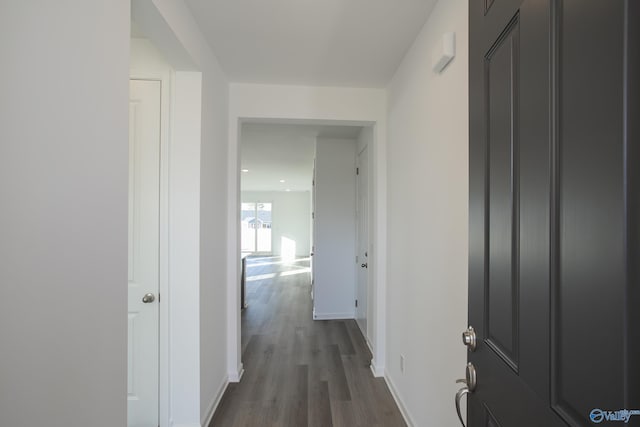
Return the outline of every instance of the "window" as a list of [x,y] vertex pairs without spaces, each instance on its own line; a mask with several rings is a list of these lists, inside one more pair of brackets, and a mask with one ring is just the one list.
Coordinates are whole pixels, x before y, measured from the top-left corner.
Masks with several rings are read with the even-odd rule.
[[244,253],[272,253],[272,203],[255,202],[241,203],[241,251]]

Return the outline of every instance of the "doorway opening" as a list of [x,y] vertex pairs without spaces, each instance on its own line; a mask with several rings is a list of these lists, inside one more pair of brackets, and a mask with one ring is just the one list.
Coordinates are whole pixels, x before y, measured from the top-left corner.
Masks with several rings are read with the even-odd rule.
[[282,277],[296,276],[298,286],[306,286],[309,303],[308,318],[319,320],[356,320],[365,342],[371,347],[366,320],[372,315],[368,309],[371,290],[367,263],[369,235],[369,160],[367,148],[373,141],[373,127],[359,124],[340,125],[264,122],[242,122],[240,130],[240,184],[239,217],[240,239],[239,256],[242,260],[241,308],[249,307],[241,315],[241,349],[246,348],[252,327],[247,322],[257,311],[265,309],[264,303],[281,294],[266,290],[277,282],[283,284]]
[[[233,416],[232,408],[242,404],[243,396],[250,396],[252,403],[269,401],[273,416],[306,425],[309,419],[320,425],[329,425],[332,418],[346,425],[353,424],[348,411],[337,411],[333,415],[329,398],[357,402],[362,395],[351,394],[351,390],[372,385],[376,381],[367,364],[359,363],[372,358],[366,329],[376,322],[367,322],[368,294],[370,270],[360,265],[363,258],[356,258],[361,244],[368,257],[370,226],[369,220],[356,221],[357,216],[370,211],[365,191],[373,174],[368,174],[371,157],[367,157],[374,144],[374,125],[361,123],[349,125],[242,121],[239,128],[239,159],[236,172],[240,185],[235,205],[234,226],[240,239],[243,219],[255,218],[253,203],[272,200],[272,255],[244,258],[247,306],[239,318],[239,347],[244,365],[237,373],[242,379],[214,416],[214,424],[228,422]],[[306,142],[299,135],[296,143],[282,151],[268,141],[272,139],[281,144],[297,132],[310,132],[308,155],[304,169],[303,192],[295,184],[294,175],[285,175],[287,168],[279,162],[303,148]],[[381,422],[386,425],[402,424],[400,412],[377,413],[377,408],[368,413],[370,423]],[[282,222],[283,215],[306,210],[306,222],[299,225],[307,232],[284,231],[280,229],[296,222],[295,218]],[[298,209],[282,209],[282,198],[293,197],[296,192],[305,193]],[[266,159],[279,166],[263,173],[260,162],[252,162],[253,156],[264,163]],[[296,256],[294,262],[283,260],[288,241]],[[357,191],[360,166],[365,169],[359,178],[367,184]],[[360,315],[356,315],[356,299],[362,300]],[[235,261],[244,254],[238,244]],[[243,421],[248,424],[252,414],[243,415]],[[313,300],[310,294],[310,283],[314,283]],[[239,291],[236,283],[229,296]],[[313,407],[305,407],[307,401],[314,401]],[[270,138],[269,131],[278,133],[277,137]],[[358,289],[358,276],[364,285]],[[358,208],[358,200],[367,207]],[[339,279],[333,284],[332,275]],[[299,400],[301,393],[308,397]]]

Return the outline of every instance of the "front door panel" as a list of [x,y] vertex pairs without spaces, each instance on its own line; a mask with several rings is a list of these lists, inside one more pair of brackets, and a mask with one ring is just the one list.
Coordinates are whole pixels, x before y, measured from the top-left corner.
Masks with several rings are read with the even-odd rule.
[[488,279],[485,283],[485,311],[486,343],[510,366],[517,372],[518,366],[518,317],[517,242],[515,238],[517,233],[518,193],[517,183],[518,169],[516,138],[518,132],[516,102],[517,97],[518,51],[519,47],[518,38],[519,21],[515,18],[486,56],[485,63],[485,94],[488,104],[486,119],[488,132],[488,199]]
[[[640,21],[640,8],[635,2],[619,0],[471,0],[470,5],[470,205],[469,319],[477,334],[477,348],[468,355],[477,372],[477,388],[469,394],[468,415],[469,426],[532,426],[594,425],[602,411],[639,410],[638,391],[640,378],[632,378],[639,361],[637,315],[628,308],[640,305],[637,280],[629,266],[638,264],[638,216],[632,214],[637,194],[632,191],[640,161],[629,110],[640,94],[629,91],[637,61],[629,54],[640,49],[637,26]],[[638,414],[625,425],[640,425]],[[600,425],[618,425],[603,418]]]

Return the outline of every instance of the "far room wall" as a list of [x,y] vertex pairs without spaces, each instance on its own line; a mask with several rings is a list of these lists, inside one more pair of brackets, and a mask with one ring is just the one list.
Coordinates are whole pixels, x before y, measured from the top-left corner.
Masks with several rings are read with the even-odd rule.
[[283,256],[283,243],[285,248],[291,241],[295,243],[295,255],[299,257],[307,257],[310,253],[310,191],[293,191],[289,192],[273,191],[243,191],[241,195],[242,203],[257,202],[265,202],[272,203],[272,255],[277,256]]
[[355,172],[356,140],[351,140],[318,138],[316,148],[314,226],[314,255],[313,259],[314,299],[314,319],[350,319],[355,317],[355,293],[356,269],[355,258],[356,236],[356,176]]

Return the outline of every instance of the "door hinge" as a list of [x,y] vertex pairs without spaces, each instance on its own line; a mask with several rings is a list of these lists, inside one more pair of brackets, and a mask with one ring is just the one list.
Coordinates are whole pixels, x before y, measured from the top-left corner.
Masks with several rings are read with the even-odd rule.
[[359,175],[359,168],[356,168],[356,175]]
[[358,262],[358,257],[356,254],[356,265]]
[[355,302],[355,306],[357,309],[358,305],[358,301],[356,298]]

